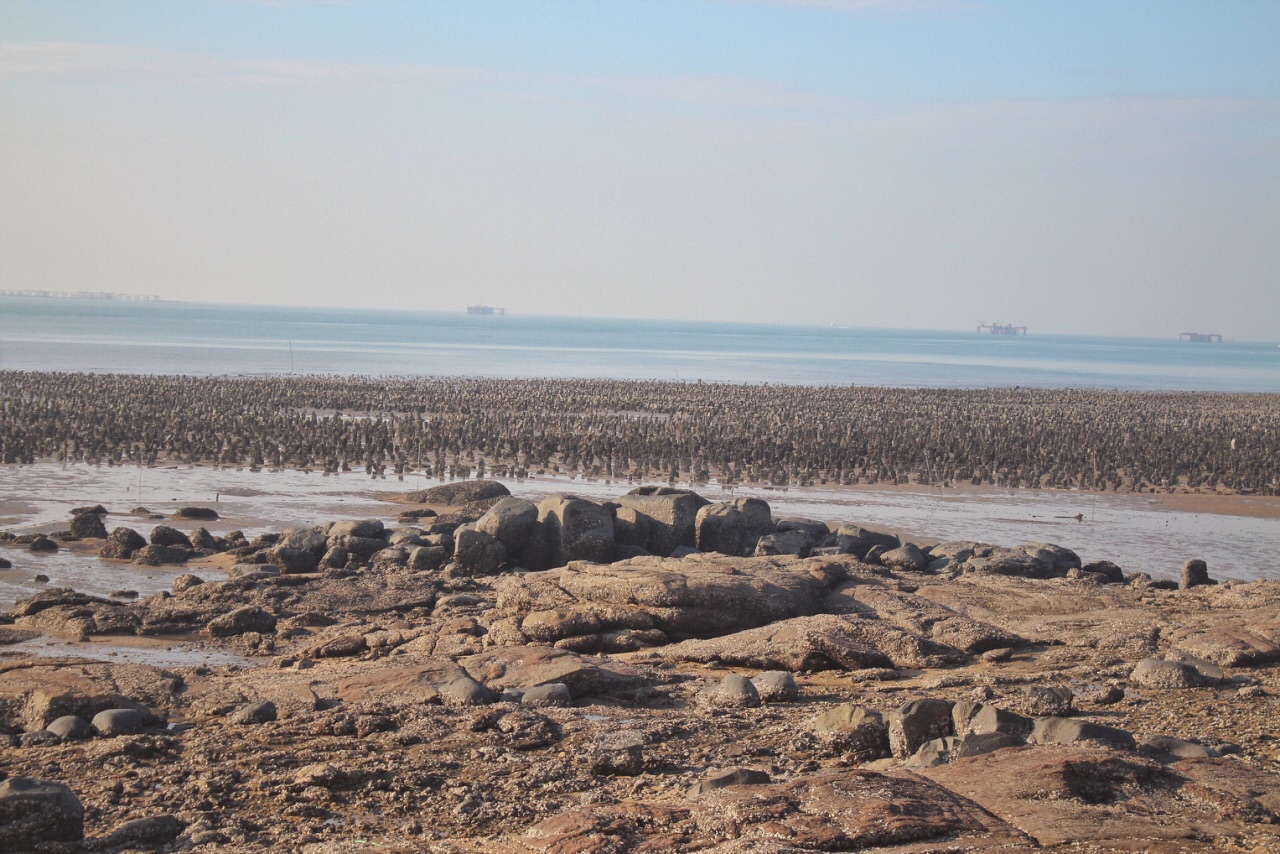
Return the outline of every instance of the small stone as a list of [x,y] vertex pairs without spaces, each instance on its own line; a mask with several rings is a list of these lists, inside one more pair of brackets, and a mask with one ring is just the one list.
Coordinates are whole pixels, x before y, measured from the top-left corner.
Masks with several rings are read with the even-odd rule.
[[1218,758],[1221,754],[1217,751],[1203,745],[1164,735],[1156,735],[1148,738],[1141,743],[1140,747],[1149,752],[1164,754],[1179,758]]
[[28,549],[33,552],[52,552],[57,551],[59,547],[55,542],[44,535],[39,535],[34,538],[28,546]]
[[173,593],[177,594],[193,588],[204,583],[202,579],[193,574],[182,574],[175,577],[171,585],[171,589]]
[[248,703],[235,710],[230,717],[233,722],[243,725],[259,725],[277,720],[277,709],[273,702],[264,700]]
[[981,660],[988,662],[995,663],[1008,661],[1012,657],[1014,650],[1011,648],[998,648],[989,650],[981,654]]
[[562,683],[551,683],[530,688],[524,692],[520,700],[521,704],[535,707],[542,706],[553,706],[566,707],[572,705],[572,696],[569,687]]
[[175,839],[182,833],[183,826],[173,815],[162,815],[136,819],[125,823],[112,832],[105,841],[112,846],[149,847],[163,845]]
[[696,796],[732,786],[766,784],[770,782],[770,777],[766,772],[754,769],[735,767],[720,772],[691,786],[687,792],[687,796]]

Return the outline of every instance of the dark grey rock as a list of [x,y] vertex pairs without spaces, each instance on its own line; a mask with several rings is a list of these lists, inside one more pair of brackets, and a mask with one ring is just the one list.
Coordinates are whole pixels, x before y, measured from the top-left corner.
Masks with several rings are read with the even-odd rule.
[[107,837],[106,844],[110,846],[127,846],[131,848],[151,848],[164,845],[178,838],[183,830],[183,824],[173,815],[161,815],[136,819],[125,823],[117,828]]
[[470,677],[465,675],[459,675],[440,685],[438,689],[443,703],[448,706],[472,706],[487,705],[493,703],[493,697],[486,687]]
[[530,688],[524,691],[520,701],[522,705],[535,706],[551,706],[566,707],[572,705],[572,696],[569,687],[562,683],[549,683]]
[[797,683],[791,673],[787,671],[766,671],[753,678],[752,681],[762,702],[772,703],[795,702],[799,696],[799,691]]
[[17,852],[31,850],[44,843],[59,842],[77,842],[83,839],[83,807],[73,791],[65,784],[18,776],[0,782],[0,851]]
[[774,533],[774,526],[769,505],[764,500],[753,498],[740,498],[704,506],[698,511],[695,521],[695,545],[700,551],[708,552],[712,551],[734,556],[752,556],[761,537]]
[[94,716],[91,723],[93,730],[101,736],[106,737],[134,734],[143,731],[145,719],[140,710],[129,708],[103,710]]
[[220,616],[209,622],[208,627],[210,634],[216,637],[226,637],[244,634],[249,632],[266,633],[274,632],[276,625],[276,617],[257,606],[246,606]]
[[888,726],[880,713],[862,706],[847,703],[832,707],[819,714],[814,722],[813,729],[818,738],[832,749],[845,753],[854,761],[869,761],[891,756]]
[[770,777],[766,772],[754,769],[735,767],[719,772],[691,786],[687,792],[690,797],[706,794],[713,791],[733,786],[766,784],[770,782]]
[[1187,560],[1182,569],[1178,587],[1183,590],[1195,587],[1216,584],[1209,576],[1206,562],[1199,559]]
[[1136,743],[1131,733],[1124,730],[1074,718],[1048,717],[1036,719],[1033,730],[1027,741],[1032,744],[1043,745],[1049,744],[1070,745],[1085,741],[1098,741],[1117,747],[1131,750],[1136,749]]
[[136,551],[147,545],[146,539],[132,529],[125,527],[116,527],[107,537],[107,541],[99,553],[100,557],[112,559],[130,559]]
[[271,701],[262,700],[245,704],[236,709],[231,716],[231,720],[235,723],[245,725],[258,725],[275,721],[277,717],[277,708]]
[[171,527],[162,525],[154,527],[148,540],[152,546],[180,546],[188,549],[192,549],[192,544],[186,534]]
[[507,555],[518,555],[526,544],[538,520],[539,513],[537,505],[526,499],[507,495],[500,499],[481,516],[475,524],[476,530],[492,537],[504,547]]
[[75,715],[65,715],[55,719],[46,726],[46,730],[63,740],[73,741],[86,739],[92,737],[93,731],[90,723],[83,718]]
[[614,538],[613,517],[609,510],[599,504],[567,494],[554,494],[539,503],[539,527],[545,532],[552,566],[562,566],[574,560],[583,560],[598,563],[610,563],[614,557]]
[[952,734],[952,704],[942,699],[919,699],[905,704],[894,710],[889,717],[889,743],[894,756],[903,760],[915,753],[924,742],[937,738],[942,738]]
[[71,533],[79,539],[104,539],[108,537],[108,532],[100,516],[95,513],[83,513],[74,516],[70,525]]
[[480,576],[497,574],[507,562],[508,553],[502,542],[490,534],[464,526],[454,532],[454,562],[464,575]]
[[699,701],[709,706],[728,708],[749,708],[761,706],[761,699],[755,685],[747,678],[737,674],[729,674],[718,684],[704,689],[699,695]]

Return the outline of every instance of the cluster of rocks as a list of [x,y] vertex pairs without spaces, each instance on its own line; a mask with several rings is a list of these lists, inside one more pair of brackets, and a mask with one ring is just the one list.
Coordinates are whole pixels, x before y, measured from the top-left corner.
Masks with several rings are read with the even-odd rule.
[[[186,532],[193,565],[167,592],[128,602],[47,588],[0,617],[0,632],[80,637],[146,635],[198,639],[262,666],[160,668],[70,660],[0,659],[0,835],[0,850],[98,850],[347,846],[364,839],[401,850],[583,852],[625,850],[844,850],[882,846],[1021,849],[1066,843],[1164,850],[1194,849],[1206,840],[1263,850],[1280,839],[1280,755],[1272,751],[1271,697],[1280,690],[1280,584],[1210,584],[1196,565],[1182,584],[1162,585],[1048,543],[1005,548],[971,541],[922,546],[862,527],[773,518],[764,501],[708,502],[691,492],[650,488],[602,503],[556,494],[536,503],[510,497],[500,485],[474,481],[411,497],[440,511],[412,510],[413,525],[354,519],[245,539]],[[110,530],[104,547],[184,548],[161,524],[143,544]],[[227,580],[200,580],[213,563],[232,567]]]

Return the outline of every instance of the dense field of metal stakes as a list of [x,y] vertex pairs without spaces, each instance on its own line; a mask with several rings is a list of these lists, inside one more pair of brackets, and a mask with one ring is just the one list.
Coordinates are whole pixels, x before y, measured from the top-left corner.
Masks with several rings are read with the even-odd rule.
[[46,460],[124,465],[198,464],[393,474],[518,476],[547,472],[616,478],[775,485],[904,484],[1084,489],[1103,491],[1280,494],[1280,395],[1010,388],[960,390],[611,380],[342,377],[334,376],[206,377],[0,371],[0,460],[11,465]]

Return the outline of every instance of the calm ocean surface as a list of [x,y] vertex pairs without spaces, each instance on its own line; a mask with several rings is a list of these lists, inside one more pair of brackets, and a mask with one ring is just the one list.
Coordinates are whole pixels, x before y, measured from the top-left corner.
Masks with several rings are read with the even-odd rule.
[[1194,344],[1172,340],[1041,335],[1012,338],[956,332],[809,327],[780,325],[525,316],[476,317],[458,313],[239,306],[186,303],[139,303],[0,297],[0,369],[25,370],[251,375],[297,373],[519,377],[574,377],[930,387],[987,387],[1014,386],[1280,392],[1280,346],[1264,343]]

